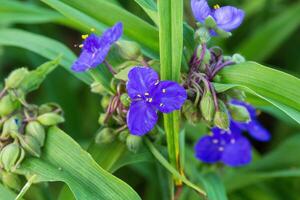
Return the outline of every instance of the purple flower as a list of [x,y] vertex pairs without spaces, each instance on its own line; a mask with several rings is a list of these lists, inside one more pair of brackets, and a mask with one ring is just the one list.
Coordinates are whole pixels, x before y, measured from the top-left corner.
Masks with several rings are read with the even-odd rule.
[[175,82],[171,81],[160,81],[157,73],[152,69],[148,67],[136,66],[129,71],[128,77],[128,81],[126,86],[128,95],[131,99],[131,104],[127,116],[127,124],[131,134],[136,135],[143,135],[152,130],[155,125],[157,121],[158,117],[157,111],[165,113],[169,113],[175,110],[179,110],[187,98],[187,94],[185,90],[182,86]]
[[243,131],[247,131],[254,139],[261,141],[266,141],[270,140],[270,133],[257,121],[255,108],[249,104],[241,101],[233,100],[229,103],[236,105],[244,106],[248,110],[251,119],[249,123],[243,122],[238,122],[231,120],[229,130],[227,131],[215,127],[211,129],[212,135],[210,136],[207,135],[200,138],[195,147],[196,157],[204,162],[208,163],[212,163],[221,162],[227,165],[234,167],[242,166],[251,162],[251,145],[247,138],[245,138],[242,134]]
[[90,34],[86,39],[83,44],[82,51],[80,55],[76,61],[73,64],[71,68],[74,71],[78,72],[82,72],[96,67],[104,61],[110,49],[111,45],[117,41],[122,35],[123,31],[123,26],[121,22],[118,22],[112,27],[106,30],[102,35],[103,36],[98,36],[94,34]]
[[230,32],[230,31],[239,27],[243,20],[244,16],[244,11],[231,6],[218,7],[220,6],[216,5],[214,9],[211,9],[208,4],[206,0],[191,0],[191,5],[192,11],[197,21],[198,21],[203,24],[208,17],[212,17],[215,21],[218,27],[219,28],[224,30],[225,31]]

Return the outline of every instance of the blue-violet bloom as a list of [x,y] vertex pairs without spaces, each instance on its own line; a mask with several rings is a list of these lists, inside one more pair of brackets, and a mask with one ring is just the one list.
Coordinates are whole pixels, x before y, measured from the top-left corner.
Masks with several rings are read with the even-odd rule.
[[225,31],[229,32],[234,29],[235,29],[240,26],[244,18],[244,11],[231,6],[228,6],[220,7],[217,5],[212,9],[208,6],[207,0],[191,0],[191,5],[192,11],[196,20],[203,24],[208,17],[212,17],[215,21],[218,27],[219,28]]
[[187,94],[184,88],[176,82],[170,81],[160,81],[157,73],[150,67],[136,66],[129,71],[128,77],[128,81],[126,86],[127,92],[131,100],[131,104],[128,111],[127,116],[127,124],[131,134],[141,136],[152,130],[157,122],[158,116],[157,112],[159,111],[163,113],[169,113],[175,110],[179,110],[187,98]]
[[231,103],[237,105],[244,106],[248,111],[250,115],[251,120],[247,123],[238,122],[231,120],[229,130],[223,130],[216,127],[212,128],[211,133],[213,134],[204,136],[196,143],[195,147],[195,151],[196,157],[204,162],[208,163],[212,163],[221,162],[229,166],[236,167],[245,165],[251,162],[252,158],[251,145],[247,138],[243,136],[242,131],[248,131],[250,135],[255,139],[261,141],[266,141],[270,140],[270,133],[257,121],[255,108],[249,104],[241,101],[236,100],[232,100]]
[[110,49],[112,44],[114,43],[122,36],[123,32],[123,26],[121,22],[118,22],[112,27],[106,30],[102,35],[103,36],[98,36],[95,34],[90,34],[85,40],[83,44],[82,51],[80,55],[77,59],[73,64],[71,68],[74,71],[78,72],[82,72],[96,67],[104,61]]

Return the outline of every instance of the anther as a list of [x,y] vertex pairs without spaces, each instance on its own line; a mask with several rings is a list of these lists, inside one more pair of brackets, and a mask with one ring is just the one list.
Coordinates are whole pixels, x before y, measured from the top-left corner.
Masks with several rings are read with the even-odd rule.
[[219,147],[218,150],[220,151],[224,151],[224,147]]
[[137,97],[141,97],[140,93],[139,95],[138,93]]
[[162,89],[162,92],[165,93],[166,93],[166,89]]
[[216,144],[219,142],[217,139],[213,139],[212,141],[215,145]]
[[162,107],[165,105],[162,103],[161,102],[159,106]]
[[91,28],[90,30],[91,32],[95,32],[95,28]]
[[217,4],[215,5],[214,6],[215,11],[216,10],[220,8],[221,7]]
[[159,84],[159,80],[157,80],[154,85],[158,85]]
[[146,91],[145,96],[149,96],[149,93],[147,92]]
[[83,44],[81,44],[80,43],[79,48],[83,48]]
[[83,37],[81,38],[85,40],[89,35],[87,34],[85,34],[80,37]]

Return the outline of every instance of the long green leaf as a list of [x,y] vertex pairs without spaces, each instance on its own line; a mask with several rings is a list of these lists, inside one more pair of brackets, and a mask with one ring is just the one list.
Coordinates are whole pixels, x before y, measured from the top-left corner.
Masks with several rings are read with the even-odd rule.
[[82,149],[75,141],[62,131],[56,127],[53,127],[49,129],[45,146],[41,159],[31,158],[27,159],[21,166],[18,172],[26,175],[35,174],[38,176],[38,182],[43,181],[63,181],[68,185],[78,200],[85,199],[101,199],[114,200],[118,199],[123,200],[127,199],[130,200],[141,199],[134,190],[124,182],[107,172],[98,165],[87,152]]
[[[160,31],[159,29],[160,52],[160,58],[161,64],[160,73],[162,80],[170,80],[179,81],[180,77],[181,62],[183,45],[183,2],[179,0],[180,1],[162,0],[158,0],[159,19],[159,23]],[[180,122],[180,115],[179,110],[170,114],[164,114],[164,126],[167,138],[169,158],[172,165],[174,167],[181,173],[184,173],[180,162],[180,147],[179,140],[180,124],[177,122]],[[176,180],[177,184],[181,184],[180,180]]]
[[0,183],[0,188],[1,200],[14,200],[16,196],[17,195],[6,187],[4,186]]
[[265,100],[271,104],[275,106],[284,112],[300,124],[300,79],[290,75],[277,70],[272,69],[253,62],[247,62],[245,63],[228,67],[222,70],[220,74],[221,75],[221,79],[220,83],[229,84],[229,85],[217,86],[217,90],[221,91],[228,87],[228,89],[233,87],[237,87],[256,96]]
[[152,20],[157,26],[159,25],[159,21],[158,17],[157,8],[156,4],[154,0],[135,0],[144,10]]
[[300,2],[291,5],[286,9],[282,13],[256,28],[252,36],[245,40],[239,46],[236,51],[244,55],[248,59],[259,61],[263,61],[275,51],[288,37],[292,33],[299,27],[300,23],[299,13],[300,11]]
[[225,188],[219,176],[213,173],[207,173],[209,174],[201,175],[199,179],[204,186],[205,189],[207,193],[208,199],[215,200],[213,199],[220,200],[227,200],[228,198],[227,199]]

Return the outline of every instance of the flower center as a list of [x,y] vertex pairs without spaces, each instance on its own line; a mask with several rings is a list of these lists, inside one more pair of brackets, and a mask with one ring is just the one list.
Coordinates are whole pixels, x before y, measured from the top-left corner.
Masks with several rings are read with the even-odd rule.
[[220,8],[219,4],[217,4],[212,7],[216,10]]

